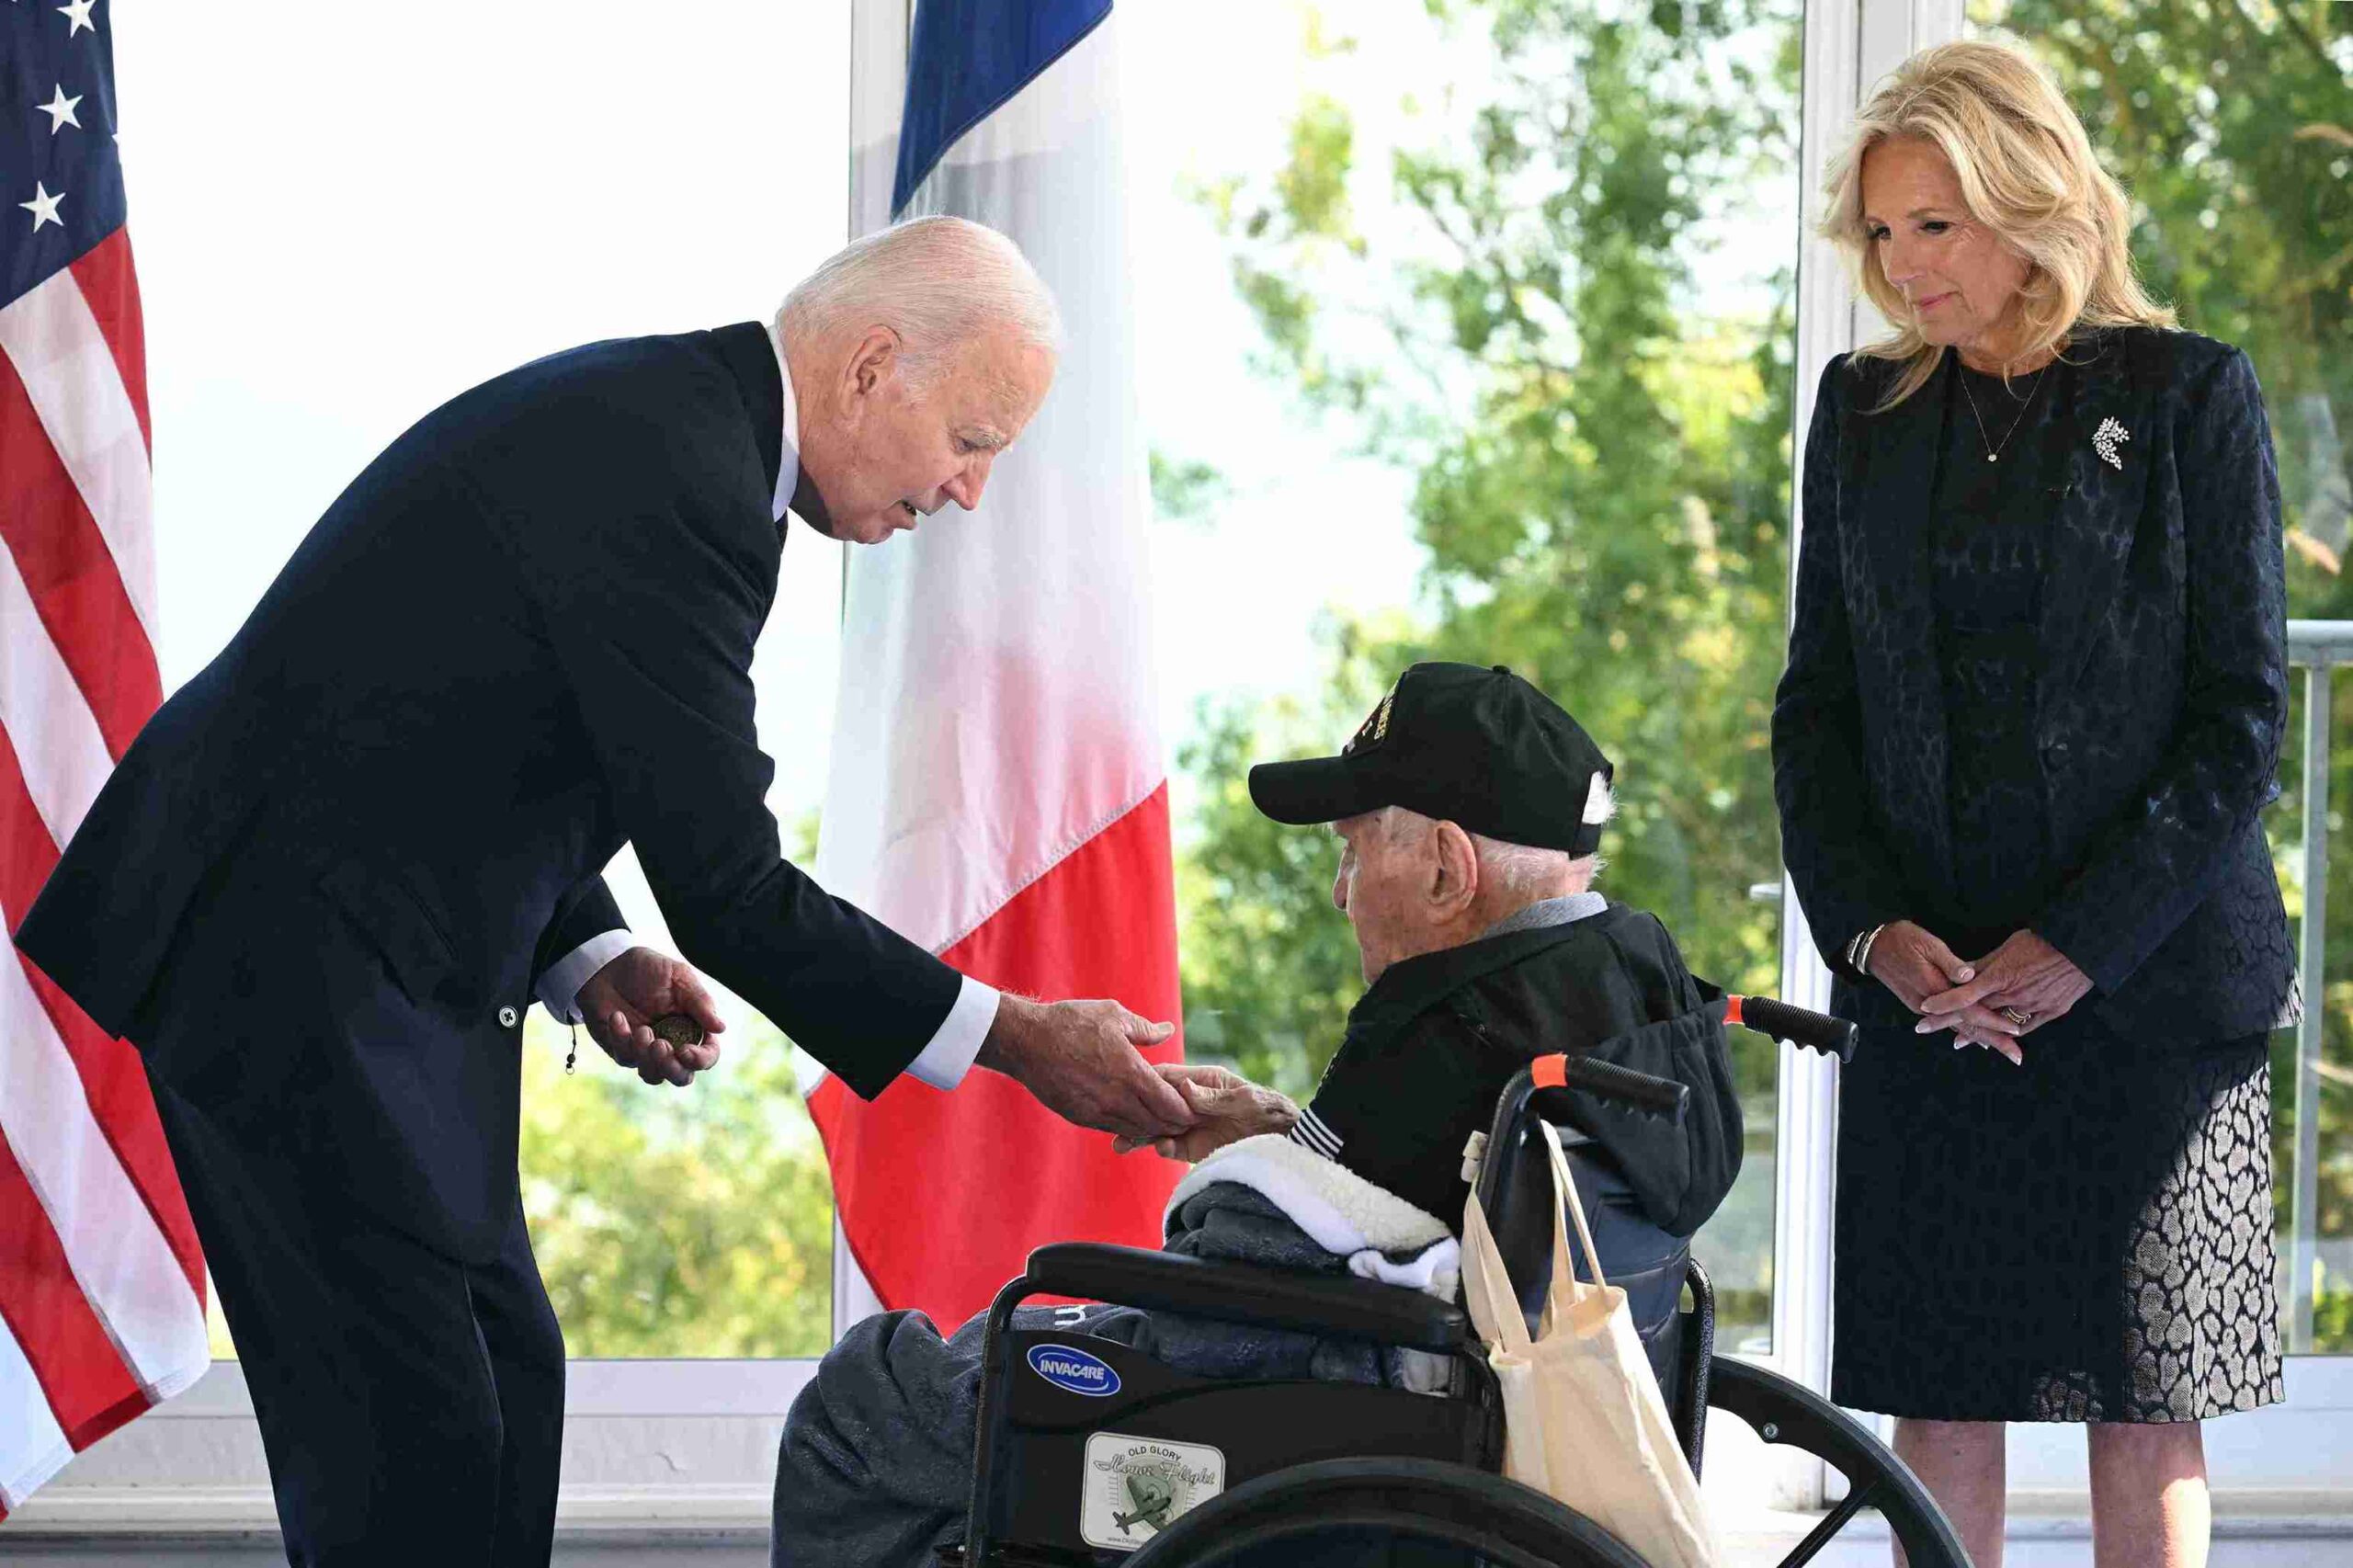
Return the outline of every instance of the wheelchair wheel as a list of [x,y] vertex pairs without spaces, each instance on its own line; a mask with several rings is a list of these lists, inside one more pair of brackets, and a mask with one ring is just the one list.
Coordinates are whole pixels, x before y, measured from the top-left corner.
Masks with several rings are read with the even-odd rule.
[[1527,1568],[1646,1568],[1642,1559],[1588,1518],[1532,1490],[1480,1471],[1427,1459],[1333,1460],[1296,1466],[1259,1477],[1186,1513],[1127,1560],[1127,1568],[1242,1568],[1245,1564],[1480,1562]]
[[1735,1359],[1724,1357],[1711,1362],[1707,1389],[1708,1405],[1737,1415],[1768,1444],[1788,1445],[1822,1459],[1844,1476],[1849,1492],[1798,1546],[1781,1561],[1780,1568],[1800,1568],[1867,1508],[1880,1513],[1913,1568],[1970,1568],[1970,1561],[1946,1518],[1919,1481],[1889,1448],[1848,1415],[1796,1382]]

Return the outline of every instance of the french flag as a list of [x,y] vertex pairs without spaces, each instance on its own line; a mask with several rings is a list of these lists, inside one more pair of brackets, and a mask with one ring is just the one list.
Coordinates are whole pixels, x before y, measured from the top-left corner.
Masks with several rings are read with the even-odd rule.
[[[945,212],[995,227],[1018,244],[1058,299],[1067,336],[1053,389],[1023,438],[996,463],[981,507],[849,556],[840,691],[816,870],[824,882],[984,983],[1041,998],[1112,997],[1148,1019],[1176,1020],[1179,1006],[1166,777],[1156,724],[1145,550],[1149,482],[1133,392],[1126,235],[1110,0],[922,0],[909,39],[904,0],[860,0],[853,39],[853,226]],[[951,1326],[981,1310],[1038,1244],[1078,1238],[1157,1245],[1160,1214],[1181,1168],[1147,1153],[1115,1157],[1109,1136],[1063,1124],[1010,1079],[977,1068],[951,1093],[903,1078],[869,1104],[830,1076],[810,1096],[833,1169],[838,1231],[856,1268],[837,1267],[836,1333],[870,1310],[914,1307]],[[1181,1036],[1148,1053],[1176,1060]]]

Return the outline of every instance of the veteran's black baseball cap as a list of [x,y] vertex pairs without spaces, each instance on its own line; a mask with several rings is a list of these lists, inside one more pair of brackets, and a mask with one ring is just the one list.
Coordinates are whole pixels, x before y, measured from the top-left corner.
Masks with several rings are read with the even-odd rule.
[[1255,766],[1247,777],[1252,800],[1263,813],[1282,824],[1305,824],[1334,822],[1393,804],[1497,840],[1586,855],[1597,848],[1602,826],[1586,808],[1613,774],[1611,763],[1569,713],[1509,667],[1426,662],[1408,668],[1337,756]]

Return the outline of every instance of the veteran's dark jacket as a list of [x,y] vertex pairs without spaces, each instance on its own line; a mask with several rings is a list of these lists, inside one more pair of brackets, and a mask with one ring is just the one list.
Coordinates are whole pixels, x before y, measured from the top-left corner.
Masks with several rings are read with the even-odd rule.
[[140,1046],[153,1073],[199,1105],[262,1128],[402,1226],[465,1257],[487,1256],[515,1212],[519,1020],[541,972],[588,937],[622,924],[599,871],[630,841],[685,958],[747,999],[862,1094],[873,1095],[911,1062],[946,1017],[961,983],[947,966],[822,890],[784,860],[764,798],[773,767],[756,744],[751,655],[775,594],[782,540],[771,508],[781,457],[781,378],[765,327],[751,324],[708,332],[597,344],[539,360],[462,394],[408,430],[357,479],[316,525],[228,647],[156,712],[109,778],[19,929],[17,945],[101,1026]]
[[[2270,797],[2287,710],[2282,530],[2270,436],[2254,371],[2241,351],[2190,333],[2131,328],[2086,334],[2067,353],[2079,366],[2073,434],[2050,448],[2042,481],[2058,497],[2045,554],[2034,729],[2054,853],[2074,870],[2029,926],[2073,960],[2097,986],[2086,1002],[2109,1027],[2153,1045],[2187,1047],[2268,1029],[2294,1008],[2294,966],[2280,895],[2257,812]],[[1842,949],[1857,932],[1938,907],[1966,846],[1953,843],[1947,792],[1948,741],[1928,574],[1929,506],[1940,437],[1938,400],[1926,392],[1874,415],[1895,371],[1891,362],[1837,357],[1824,372],[1803,459],[1802,544],[1789,660],[1773,714],[1775,779],[1786,863],[1817,943],[1836,977],[1834,1010],[1867,1025],[1909,1023],[1902,1003],[1845,965]]]
[[1294,1137],[1458,1228],[1467,1189],[1461,1172],[1470,1133],[1487,1130],[1509,1080],[1538,1056],[1578,1053],[1690,1086],[1683,1126],[1569,1091],[1569,1123],[1602,1146],[1650,1222],[1679,1238],[1694,1233],[1729,1192],[1742,1158],[1742,1123],[1723,1030],[1662,923],[1646,912],[1613,903],[1596,914],[1561,924],[1495,936],[1392,963],[1352,1008],[1346,1035],[1309,1104],[1317,1135]]

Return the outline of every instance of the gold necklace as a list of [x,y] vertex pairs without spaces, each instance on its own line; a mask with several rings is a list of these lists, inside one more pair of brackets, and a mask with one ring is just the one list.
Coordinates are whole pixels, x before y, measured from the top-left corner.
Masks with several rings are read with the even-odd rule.
[[1966,398],[1981,432],[1981,442],[1988,444],[1986,460],[1990,464],[1998,461],[1998,454],[2017,430],[2039,390],[2040,381],[2048,369],[2048,366],[2036,372],[2036,380],[2013,423],[1999,444],[1993,444],[1968,383],[1966,367],[1960,364],[1956,356],[1956,370]]

